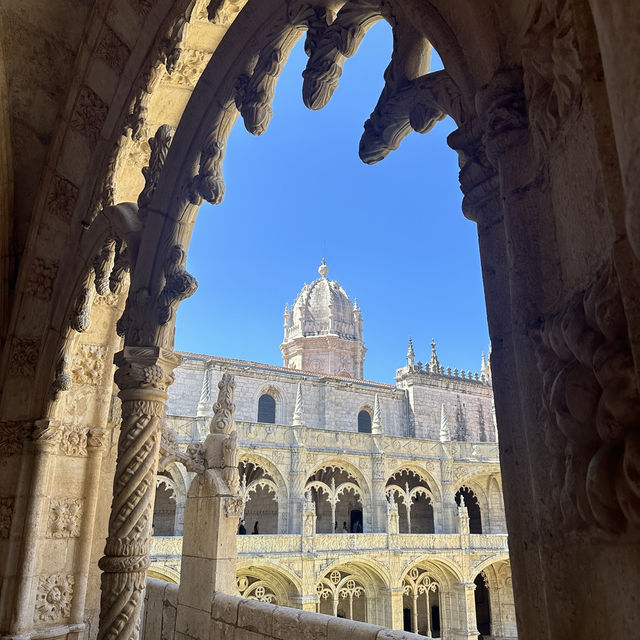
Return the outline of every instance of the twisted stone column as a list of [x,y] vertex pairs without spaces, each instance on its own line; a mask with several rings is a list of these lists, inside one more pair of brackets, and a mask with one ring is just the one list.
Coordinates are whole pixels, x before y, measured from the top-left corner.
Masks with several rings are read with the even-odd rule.
[[146,571],[150,563],[149,550],[160,439],[160,428],[164,413],[168,387],[173,380],[173,369],[180,363],[180,357],[172,351],[154,347],[126,347],[114,357],[118,368],[115,379],[120,389],[119,395],[122,401],[122,419],[114,481],[113,496],[105,554],[98,564],[103,572],[101,584],[101,607],[98,640],[137,640],[146,578]]

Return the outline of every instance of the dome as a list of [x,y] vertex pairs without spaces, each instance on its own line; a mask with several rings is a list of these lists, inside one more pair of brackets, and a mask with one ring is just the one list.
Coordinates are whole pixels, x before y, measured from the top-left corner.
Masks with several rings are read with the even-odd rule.
[[321,277],[310,284],[305,284],[295,301],[289,315],[288,339],[299,336],[336,335],[342,338],[357,340],[361,337],[360,321],[359,320],[360,312],[356,301],[352,304],[347,294],[337,281],[327,279],[329,269],[324,260],[318,270]]

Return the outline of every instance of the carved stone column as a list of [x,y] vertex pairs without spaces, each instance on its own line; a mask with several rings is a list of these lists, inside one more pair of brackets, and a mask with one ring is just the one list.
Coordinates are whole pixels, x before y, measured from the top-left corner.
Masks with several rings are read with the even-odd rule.
[[303,510],[304,496],[304,488],[306,480],[306,472],[304,463],[305,453],[304,441],[303,437],[304,431],[304,427],[293,427],[292,432],[293,442],[291,448],[290,484],[289,497],[289,531],[284,533],[297,534],[301,533],[301,528]]
[[469,583],[461,583],[454,586],[454,596],[457,596],[458,622],[457,628],[452,631],[452,638],[459,640],[476,640],[478,636],[475,605],[475,596],[474,594],[476,586],[473,582]]
[[372,457],[372,484],[373,532],[384,532],[386,525],[386,510],[387,502],[385,493],[386,481],[385,472],[386,470],[384,453],[381,447],[381,442],[378,438],[374,438],[373,443],[374,451]]
[[391,628],[397,630],[403,629],[403,601],[404,589],[401,587],[393,587],[388,590],[390,611],[388,618],[390,618]]
[[137,640],[146,578],[146,571],[150,563],[149,548],[155,492],[155,483],[160,443],[160,425],[164,415],[168,387],[173,380],[173,369],[180,363],[180,357],[172,351],[154,347],[126,347],[114,356],[118,368],[115,377],[122,403],[122,419],[114,481],[113,499],[104,557],[98,563],[103,572],[100,620],[98,640]]

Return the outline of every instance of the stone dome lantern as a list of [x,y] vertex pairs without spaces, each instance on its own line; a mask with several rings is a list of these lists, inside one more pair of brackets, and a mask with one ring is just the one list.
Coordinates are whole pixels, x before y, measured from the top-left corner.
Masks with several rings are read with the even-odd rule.
[[324,258],[318,270],[320,277],[310,284],[305,284],[291,307],[285,306],[284,338],[281,348],[285,367],[361,379],[363,375],[363,363],[366,350],[362,338],[362,323],[361,312],[356,300],[352,303],[348,295],[338,282],[328,279],[329,268]]

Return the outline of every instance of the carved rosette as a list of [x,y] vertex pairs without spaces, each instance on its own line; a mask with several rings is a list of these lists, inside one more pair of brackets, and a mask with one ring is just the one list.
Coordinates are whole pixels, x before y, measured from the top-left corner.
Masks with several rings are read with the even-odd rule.
[[98,563],[103,572],[99,640],[110,639],[134,640],[138,638],[140,613],[149,559],[149,541],[152,519],[152,508],[160,440],[160,425],[165,412],[166,391],[173,379],[173,370],[180,360],[179,356],[170,351],[154,347],[126,347],[114,358],[118,367],[115,378],[120,390],[122,405],[122,418],[108,535],[104,556]]
[[69,617],[71,611],[71,607],[73,595],[74,579],[74,575],[53,575],[46,577],[42,577],[39,579],[34,616],[34,623],[40,623],[59,622]]

